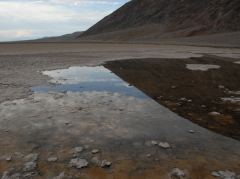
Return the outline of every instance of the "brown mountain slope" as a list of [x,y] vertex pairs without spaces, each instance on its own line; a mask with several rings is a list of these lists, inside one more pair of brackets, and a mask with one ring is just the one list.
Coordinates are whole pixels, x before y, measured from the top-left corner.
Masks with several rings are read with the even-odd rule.
[[85,32],[79,37],[84,38],[89,38],[106,40],[107,39],[112,38],[116,40],[142,39],[155,38],[183,37],[224,32],[231,32],[240,30],[240,0],[132,0],[111,14],[100,21]]

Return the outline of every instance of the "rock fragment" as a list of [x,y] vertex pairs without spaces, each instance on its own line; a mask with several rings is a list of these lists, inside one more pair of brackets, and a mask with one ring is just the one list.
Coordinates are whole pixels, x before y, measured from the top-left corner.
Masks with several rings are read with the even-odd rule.
[[183,179],[187,177],[186,172],[185,171],[178,168],[174,168],[170,173],[170,177],[173,179]]
[[193,130],[189,130],[188,132],[193,134],[194,133],[196,132]]
[[149,158],[153,155],[151,154],[147,154],[146,157]]
[[178,100],[182,101],[188,101],[188,99],[184,97],[183,97]]
[[109,168],[112,164],[110,161],[104,160],[101,162],[101,167],[104,168]]
[[6,161],[10,162],[12,160],[12,156],[6,156]]
[[50,157],[46,160],[49,162],[55,162],[59,159],[56,157]]
[[228,170],[224,170],[226,171],[214,171],[210,174],[213,176],[218,177],[222,179],[238,179],[238,177],[235,173]]
[[90,152],[93,154],[96,154],[100,152],[98,149],[94,149]]
[[158,144],[161,148],[168,149],[171,147],[169,143],[165,142],[159,142],[159,144]]
[[65,177],[65,172],[63,172],[58,175],[58,176],[52,178],[55,179],[64,179]]
[[82,152],[84,148],[82,147],[75,147],[74,149],[76,153],[81,153]]
[[210,116],[217,116],[222,115],[218,112],[214,112],[216,111],[208,113]]
[[70,164],[71,167],[76,167],[74,168],[80,169],[88,166],[88,164],[87,160],[79,158],[73,158],[75,159],[71,159]]

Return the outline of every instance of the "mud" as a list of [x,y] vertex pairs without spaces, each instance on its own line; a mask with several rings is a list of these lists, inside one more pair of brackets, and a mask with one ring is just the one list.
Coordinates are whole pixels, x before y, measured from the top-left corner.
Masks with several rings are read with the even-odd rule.
[[[210,57],[205,56],[205,57],[186,59],[172,59],[171,62],[164,60],[160,61],[156,59],[130,60],[109,62],[104,65],[129,83],[141,90],[150,96],[155,100],[181,116],[215,132],[240,140],[240,115],[239,111],[240,107],[239,99],[240,80],[240,66],[235,64],[233,59]],[[214,64],[216,69],[206,69],[210,64]],[[195,64],[194,69],[189,69],[187,68],[190,63]],[[216,112],[220,115],[211,115],[211,112]],[[199,69],[199,64],[205,64],[204,69],[201,65]]]

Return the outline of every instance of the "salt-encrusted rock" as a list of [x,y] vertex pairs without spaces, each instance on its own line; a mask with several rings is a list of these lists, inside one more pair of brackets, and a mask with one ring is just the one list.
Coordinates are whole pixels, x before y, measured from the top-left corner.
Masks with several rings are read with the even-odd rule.
[[111,166],[112,164],[110,161],[104,160],[101,162],[101,167],[103,168],[107,168]]
[[74,167],[80,169],[88,166],[88,164],[87,160],[79,158],[73,158],[75,159],[71,159],[70,164],[71,167]]
[[185,171],[178,168],[174,168],[170,173],[170,177],[174,179],[184,179],[188,176],[187,175]]
[[82,147],[75,147],[74,149],[76,153],[79,153],[83,151],[85,149]]
[[214,171],[210,174],[212,174],[212,176],[218,177],[222,179],[238,179],[237,175],[235,173],[228,170],[224,170],[226,171]]
[[100,152],[98,149],[94,149],[90,152],[93,154],[96,154]]
[[146,157],[150,158],[152,155],[153,154],[147,154]]
[[50,157],[46,160],[49,162],[55,162],[59,159],[56,157]]
[[158,145],[162,148],[167,149],[171,147],[169,143],[165,142],[159,142],[159,144]]
[[65,173],[63,172],[58,175],[58,176],[52,178],[55,179],[64,179],[65,177]]
[[193,130],[189,130],[188,132],[193,134],[194,133],[196,132]]
[[210,112],[209,115],[212,116],[217,116],[222,115],[218,112],[217,112],[213,111],[215,112]]

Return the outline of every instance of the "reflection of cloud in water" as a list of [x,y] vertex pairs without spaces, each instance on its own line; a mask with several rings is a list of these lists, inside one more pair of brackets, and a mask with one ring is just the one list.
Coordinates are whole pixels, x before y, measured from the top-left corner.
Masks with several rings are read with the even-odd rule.
[[67,69],[63,69],[48,71],[44,71],[43,74],[51,77],[52,78],[51,81],[52,83],[69,84],[74,84],[82,82],[97,82],[114,81],[112,82],[122,81],[121,79],[112,73],[107,69],[101,66],[96,66],[98,67],[71,67]]
[[63,69],[50,71],[44,71],[43,74],[51,77],[50,82],[56,85],[51,85],[34,87],[31,89],[35,92],[42,93],[47,93],[51,91],[54,92],[65,92],[69,91],[74,92],[87,92],[85,91],[94,92],[92,91],[104,92],[119,93],[140,98],[148,98],[145,94],[136,88],[131,86],[113,73],[109,70],[102,66],[95,67],[71,67],[67,69]]

